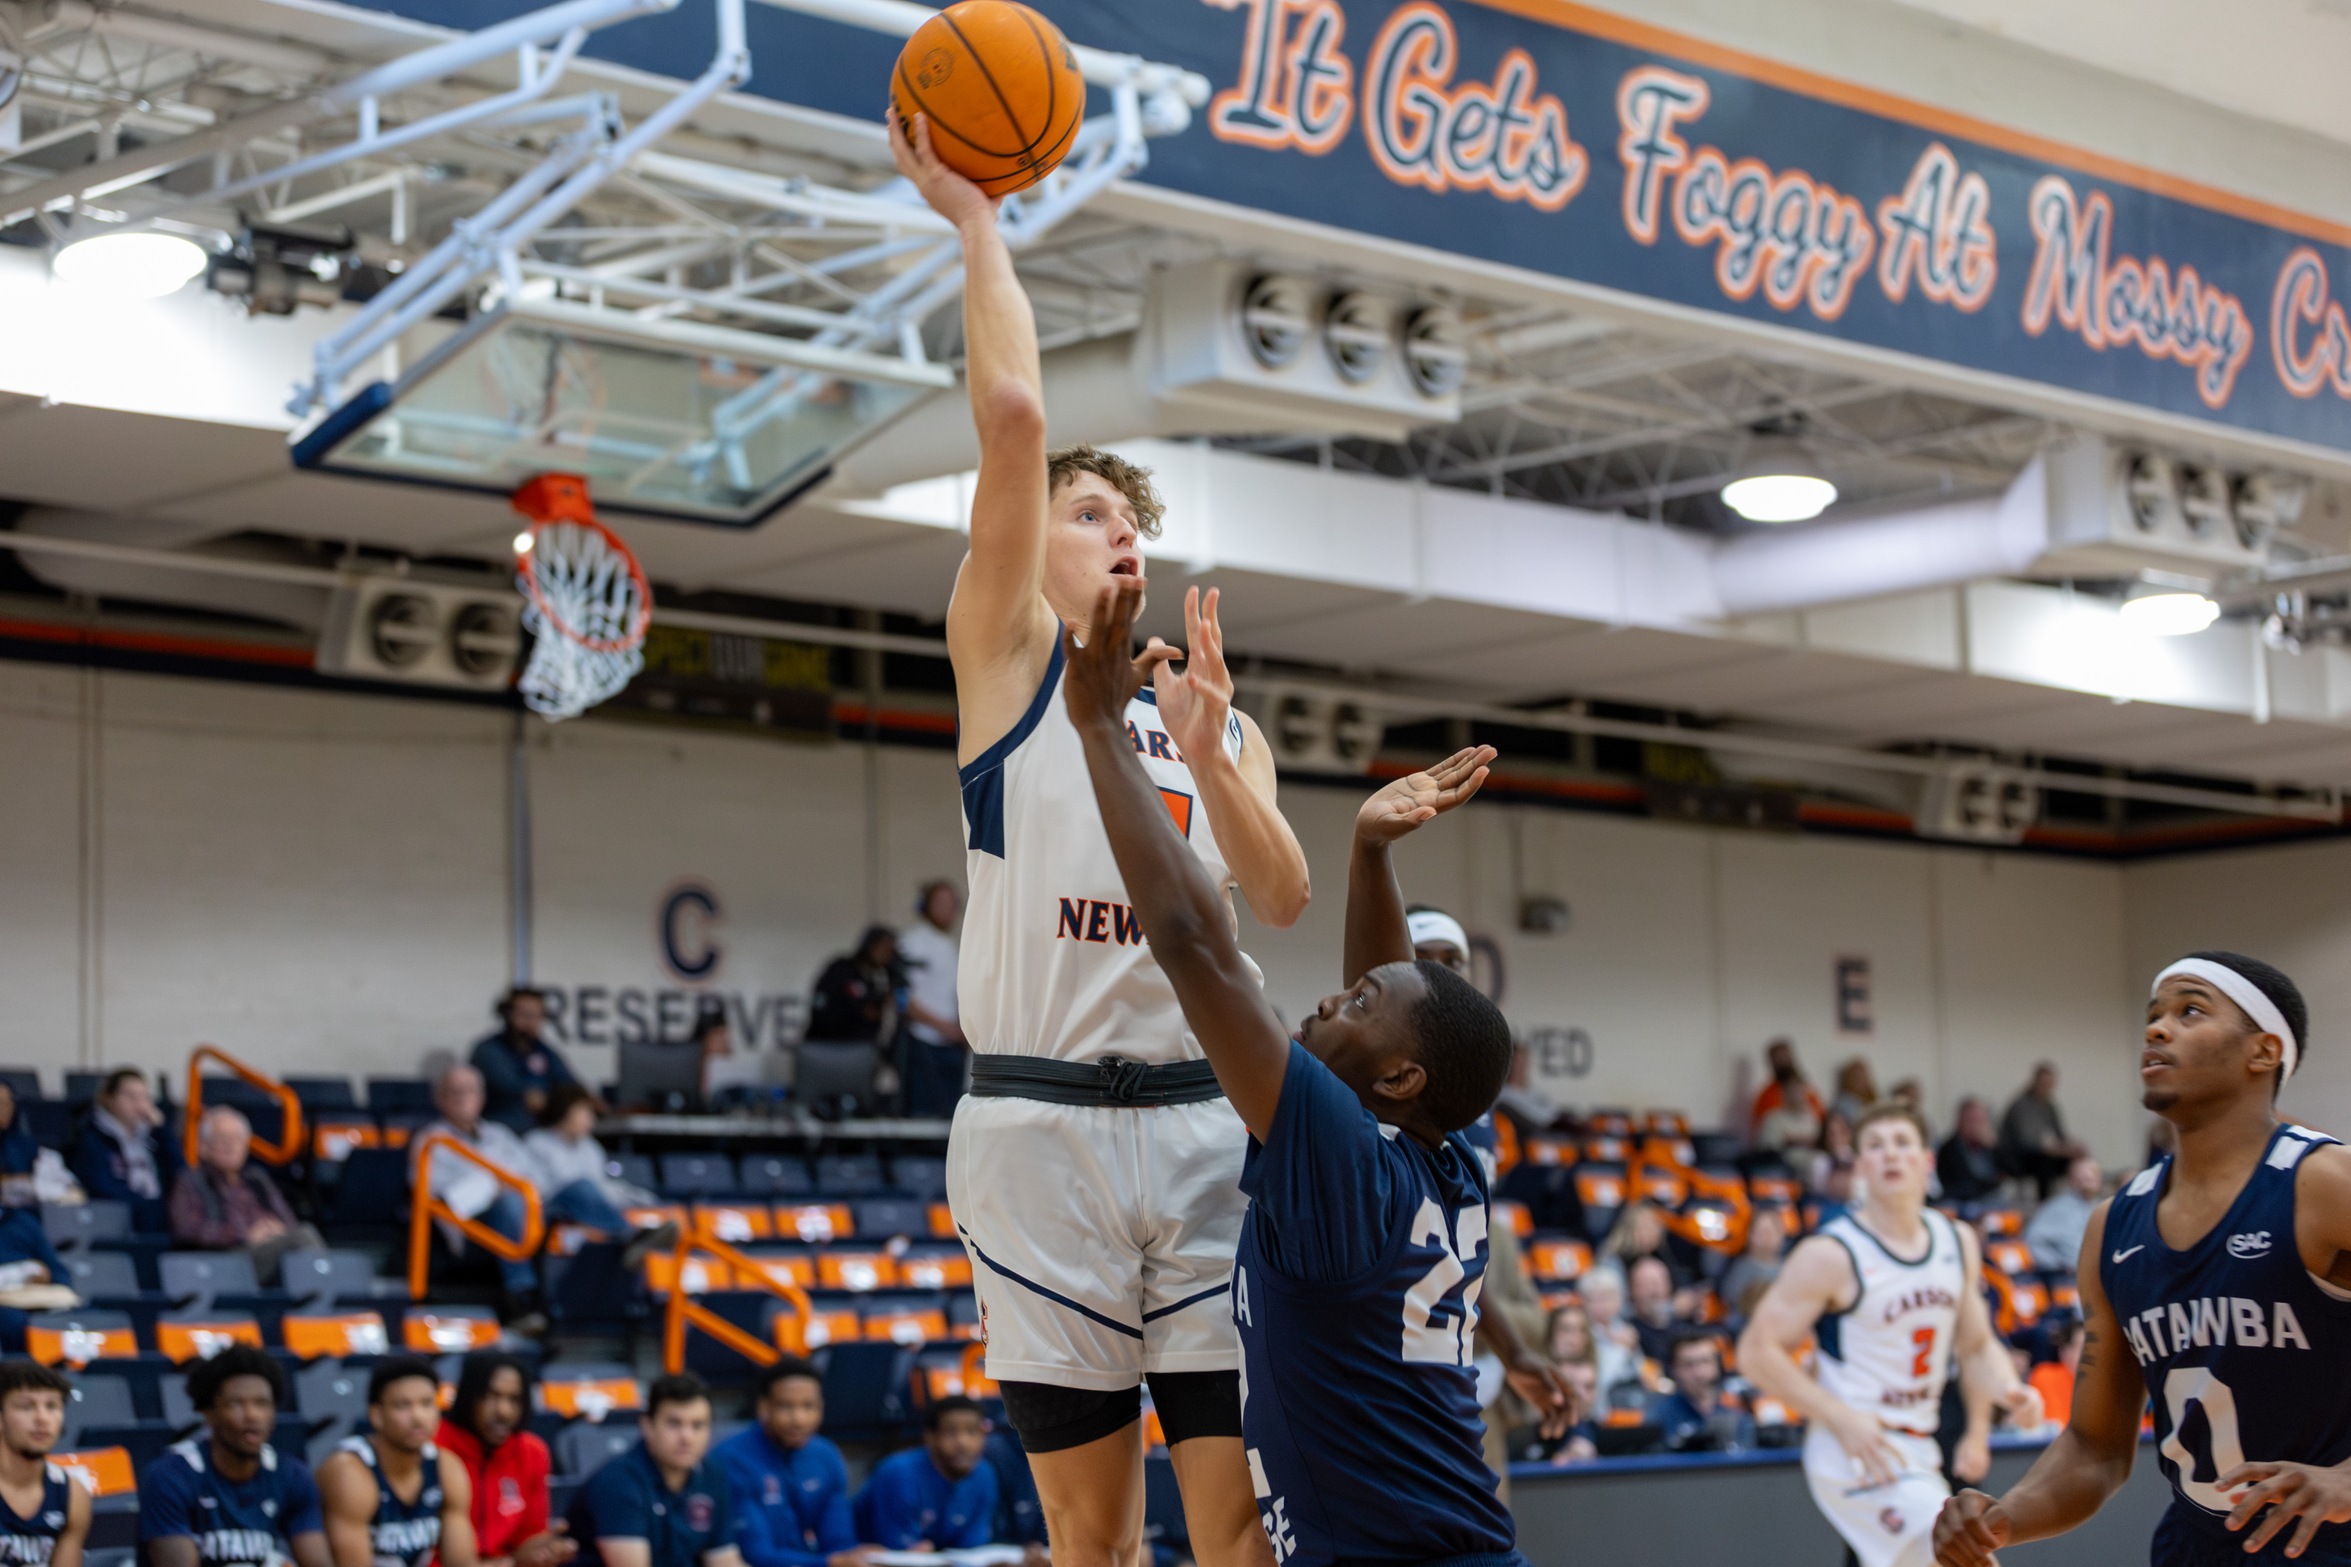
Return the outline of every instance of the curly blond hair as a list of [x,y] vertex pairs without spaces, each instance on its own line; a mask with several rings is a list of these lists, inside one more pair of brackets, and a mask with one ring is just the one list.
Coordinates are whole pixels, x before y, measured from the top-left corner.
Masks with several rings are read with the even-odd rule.
[[1047,454],[1049,495],[1084,472],[1100,477],[1121,492],[1133,507],[1138,531],[1147,540],[1159,537],[1165,505],[1153,483],[1151,471],[1110,452],[1082,444],[1052,451]]

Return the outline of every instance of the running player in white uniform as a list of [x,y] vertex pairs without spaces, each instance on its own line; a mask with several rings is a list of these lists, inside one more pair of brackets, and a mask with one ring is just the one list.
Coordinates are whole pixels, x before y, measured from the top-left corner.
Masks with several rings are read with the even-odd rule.
[[[1140,1552],[1143,1509],[1139,1385],[1148,1378],[1184,1501],[1191,1544],[1203,1567],[1250,1567],[1270,1560],[1240,1442],[1239,1351],[1227,1295],[1245,1202],[1238,1185],[1247,1140],[1146,944],[1115,863],[1061,690],[1061,624],[1087,625],[1106,586],[1145,575],[1140,541],[1156,533],[1160,505],[1146,473],[1104,452],[1046,452],[1041,368],[1033,316],[986,195],[935,159],[922,120],[891,128],[899,168],[962,236],[966,375],[981,451],[966,555],[948,613],[947,639],[956,681],[970,898],[958,982],[960,1018],[974,1053],[973,1092],[958,1107],[949,1149],[949,1201],[973,1260],[992,1375],[1031,1459],[1057,1567],[1110,1567]],[[1130,735],[1162,798],[1220,888],[1239,887],[1262,924],[1293,924],[1309,897],[1305,856],[1275,805],[1271,754],[1249,720],[1231,712],[1213,591],[1203,601],[1186,598],[1188,661],[1129,704]]]
[[[2022,1382],[1991,1326],[1982,1295],[1979,1248],[1973,1232],[1925,1206],[1932,1157],[1926,1126],[1912,1109],[1886,1104],[1863,1115],[1856,1131],[1861,1205],[1799,1244],[1753,1314],[1739,1344],[1740,1368],[1760,1390],[1800,1412],[1810,1423],[1803,1454],[1805,1474],[1818,1506],[1864,1567],[1923,1567],[1931,1560],[1936,1515],[1949,1495],[1935,1438],[1945,1385],[1956,1362],[1968,1421],[1952,1467],[1971,1482],[1988,1471],[1991,1412],[1997,1404],[2023,1425],[2039,1425],[2039,1396]],[[1818,1344],[1818,1380],[1806,1375],[1793,1358],[1809,1338]]]

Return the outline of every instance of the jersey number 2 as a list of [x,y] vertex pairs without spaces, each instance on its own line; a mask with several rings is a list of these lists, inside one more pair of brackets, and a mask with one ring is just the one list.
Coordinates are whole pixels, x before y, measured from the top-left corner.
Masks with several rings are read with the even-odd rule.
[[1931,1326],[1915,1330],[1911,1336],[1915,1351],[1911,1372],[1912,1377],[1922,1379],[1930,1377],[1932,1373],[1932,1363],[1936,1344],[1937,1330]]
[[1468,1365],[1474,1360],[1473,1335],[1478,1318],[1477,1299],[1483,1285],[1482,1274],[1462,1292],[1458,1324],[1452,1318],[1431,1321],[1440,1303],[1468,1276],[1464,1260],[1475,1260],[1487,1237],[1487,1209],[1481,1204],[1464,1207],[1457,1216],[1457,1237],[1447,1235],[1443,1211],[1434,1200],[1424,1198],[1412,1222],[1409,1239],[1414,1248],[1435,1244],[1440,1255],[1407,1292],[1404,1300],[1401,1359],[1408,1363]]

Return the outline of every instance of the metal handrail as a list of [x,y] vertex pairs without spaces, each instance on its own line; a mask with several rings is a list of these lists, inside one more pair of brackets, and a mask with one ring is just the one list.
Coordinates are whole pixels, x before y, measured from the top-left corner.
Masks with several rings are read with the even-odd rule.
[[[504,1261],[526,1261],[536,1255],[545,1239],[545,1225],[536,1188],[448,1134],[436,1133],[423,1138],[413,1149],[414,1190],[411,1211],[409,1255],[409,1286],[411,1299],[425,1299],[429,1281],[430,1226],[436,1219],[446,1221],[470,1240]],[[523,1235],[514,1240],[473,1219],[458,1214],[432,1190],[430,1162],[436,1148],[445,1148],[490,1174],[501,1185],[519,1193],[524,1207]]]
[[278,1140],[266,1140],[256,1135],[251,1142],[251,1152],[268,1164],[283,1166],[298,1156],[303,1144],[303,1119],[299,1098],[290,1088],[250,1067],[211,1044],[199,1044],[192,1052],[189,1060],[183,1145],[185,1161],[191,1168],[199,1162],[200,1123],[204,1108],[202,1066],[208,1059],[224,1067],[240,1079],[274,1097],[281,1107],[283,1122]]
[[815,1316],[808,1292],[772,1277],[760,1260],[722,1241],[695,1236],[681,1227],[664,1330],[664,1368],[673,1375],[685,1369],[686,1330],[690,1323],[755,1364],[768,1365],[781,1358],[784,1348],[749,1334],[734,1323],[693,1301],[685,1287],[685,1267],[689,1257],[698,1252],[729,1264],[749,1286],[776,1295],[795,1308],[800,1349],[804,1352],[807,1328]]

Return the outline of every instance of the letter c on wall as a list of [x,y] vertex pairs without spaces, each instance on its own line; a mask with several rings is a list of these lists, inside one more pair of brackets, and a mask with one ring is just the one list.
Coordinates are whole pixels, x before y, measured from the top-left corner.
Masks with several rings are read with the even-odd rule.
[[687,882],[670,891],[661,904],[656,935],[665,967],[682,981],[697,981],[712,977],[721,962],[724,949],[715,937],[715,927],[723,911],[713,890],[699,883]]

